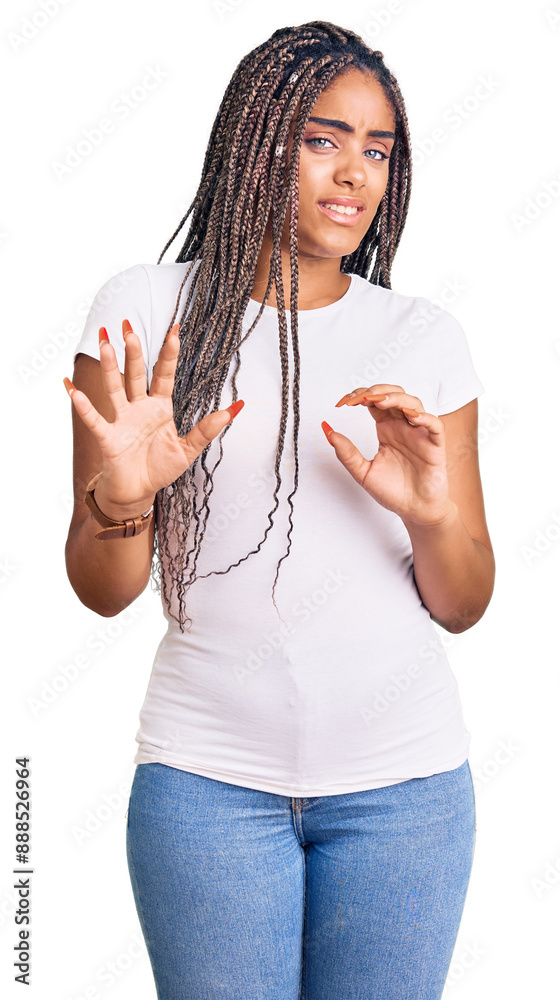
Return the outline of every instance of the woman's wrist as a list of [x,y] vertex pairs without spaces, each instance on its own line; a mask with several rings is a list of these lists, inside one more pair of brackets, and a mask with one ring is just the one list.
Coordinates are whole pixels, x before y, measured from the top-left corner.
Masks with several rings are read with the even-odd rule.
[[101,477],[94,485],[93,492],[95,502],[100,511],[108,518],[117,522],[122,522],[147,515],[155,502],[155,494],[148,495],[142,498],[125,503],[116,503],[109,498],[105,493]]
[[459,512],[457,504],[450,500],[445,506],[428,515],[418,516],[415,519],[410,516],[404,516],[401,518],[409,533],[427,534],[432,533],[436,535],[446,531],[450,525],[454,525]]

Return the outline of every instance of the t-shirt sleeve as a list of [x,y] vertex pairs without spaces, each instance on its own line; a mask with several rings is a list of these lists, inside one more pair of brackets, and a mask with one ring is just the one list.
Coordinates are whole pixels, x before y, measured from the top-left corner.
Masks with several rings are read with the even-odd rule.
[[86,319],[83,331],[74,353],[74,361],[78,353],[83,353],[99,360],[99,329],[102,325],[106,328],[110,342],[114,348],[119,369],[124,374],[124,340],[122,334],[122,320],[128,319],[134,332],[140,339],[145,363],[146,375],[149,381],[149,367],[151,316],[151,299],[149,277],[143,264],[137,264],[115,275],[103,284],[95,296]]
[[[432,346],[434,353],[433,362],[438,375],[437,406],[437,415],[449,413],[461,407],[483,393],[485,389],[475,370],[465,332],[459,322],[447,311],[438,307],[434,319],[434,338]],[[432,311],[436,308],[432,303]]]

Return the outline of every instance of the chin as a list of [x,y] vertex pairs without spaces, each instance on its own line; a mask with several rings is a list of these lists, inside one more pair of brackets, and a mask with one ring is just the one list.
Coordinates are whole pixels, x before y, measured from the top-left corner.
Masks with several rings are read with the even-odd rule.
[[348,241],[334,240],[330,241],[326,240],[320,243],[316,241],[302,241],[298,239],[298,251],[300,255],[322,258],[339,258],[354,253],[360,244],[364,234],[362,234],[358,239],[354,239],[352,242]]

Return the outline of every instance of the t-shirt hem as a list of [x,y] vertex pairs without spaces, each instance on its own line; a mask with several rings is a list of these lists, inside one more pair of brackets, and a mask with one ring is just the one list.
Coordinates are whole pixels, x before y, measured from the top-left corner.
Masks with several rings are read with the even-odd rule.
[[249,778],[228,772],[218,771],[185,761],[165,752],[151,753],[145,750],[139,749],[134,758],[134,764],[152,763],[156,762],[216,780],[243,787],[274,794],[292,797],[315,797],[354,793],[388,786],[416,778],[428,777],[432,775],[452,770],[462,765],[468,758],[470,738],[468,739],[462,751],[444,762],[435,763],[420,769],[413,768],[411,773],[399,777],[371,779],[366,781],[341,783],[326,787],[289,785],[279,782]]

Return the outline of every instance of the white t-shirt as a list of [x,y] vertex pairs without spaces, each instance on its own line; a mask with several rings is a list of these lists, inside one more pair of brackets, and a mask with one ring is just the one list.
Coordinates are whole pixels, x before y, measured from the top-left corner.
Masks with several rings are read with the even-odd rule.
[[[218,780],[283,795],[309,797],[360,791],[452,769],[467,760],[470,737],[465,727],[456,682],[441,642],[414,582],[411,540],[399,516],[378,504],[356,483],[336,457],[320,426],[323,419],[349,437],[368,459],[378,450],[375,422],[365,407],[334,407],[341,396],[355,387],[391,382],[420,399],[426,411],[438,415],[454,411],[482,393],[463,330],[451,315],[423,298],[401,295],[354,274],[344,297],[325,307],[299,312],[300,383],[299,486],[295,495],[291,554],[281,564],[275,596],[283,624],[273,606],[271,592],[278,559],[285,553],[289,508],[285,498],[294,489],[291,403],[281,474],[280,506],[262,550],[226,573],[197,580],[187,592],[187,611],[194,624],[182,634],[173,617],[158,647],[140,716],[135,763],[157,761]],[[243,346],[236,388],[246,404],[223,438],[223,460],[216,470],[207,526],[197,568],[199,574],[227,568],[259,544],[267,526],[275,480],[274,467],[281,407],[281,383],[277,309],[269,305]],[[187,264],[135,265],[112,278],[97,293],[76,351],[98,358],[98,327],[105,325],[123,371],[122,319],[127,318],[143,344],[148,382],[169,324]],[[251,298],[242,322],[245,333],[262,305]],[[221,408],[233,402],[229,377],[222,394]],[[196,267],[181,292],[180,317]],[[214,441],[207,460],[210,468],[218,458],[218,444]]]

